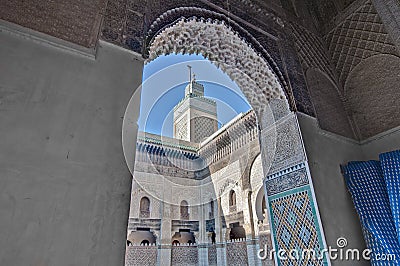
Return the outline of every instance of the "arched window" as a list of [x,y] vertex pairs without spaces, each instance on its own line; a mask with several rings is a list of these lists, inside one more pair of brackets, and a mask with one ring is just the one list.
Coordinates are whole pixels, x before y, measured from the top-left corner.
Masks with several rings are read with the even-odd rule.
[[180,242],[178,240],[174,240],[172,243],[172,245],[179,245]]
[[210,202],[210,209],[209,213],[210,219],[213,218],[214,218],[214,202],[212,199]]
[[236,194],[234,190],[231,190],[229,196],[229,206],[236,206]]
[[265,196],[264,194],[262,201],[262,214],[265,216],[266,209],[266,205]]
[[234,190],[231,190],[229,194],[229,212],[233,213],[237,211],[236,202],[236,194]]
[[188,205],[187,201],[183,200],[180,205],[180,209],[181,219],[184,220],[188,220],[189,218],[189,214]]
[[142,197],[140,201],[140,218],[149,218],[150,216],[150,202],[149,198],[145,197]]

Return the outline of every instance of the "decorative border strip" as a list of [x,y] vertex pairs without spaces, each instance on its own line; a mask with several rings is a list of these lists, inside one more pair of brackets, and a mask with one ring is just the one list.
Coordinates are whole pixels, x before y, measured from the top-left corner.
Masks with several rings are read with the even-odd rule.
[[298,170],[302,168],[306,168],[305,162],[302,162],[298,164],[288,168],[280,171],[273,174],[268,175],[266,178],[266,180],[271,180],[280,177],[284,175]]
[[295,188],[303,186],[308,185],[307,169],[303,163],[294,166],[267,177],[267,181],[265,183],[268,194],[266,195],[271,196]]

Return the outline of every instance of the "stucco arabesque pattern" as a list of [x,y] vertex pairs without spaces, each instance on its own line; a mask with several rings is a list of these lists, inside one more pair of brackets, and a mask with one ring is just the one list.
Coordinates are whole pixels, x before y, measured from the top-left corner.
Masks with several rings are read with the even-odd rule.
[[221,186],[219,188],[218,192],[218,196],[220,196],[224,194],[228,189],[231,189],[238,186],[238,181],[233,180],[229,178],[230,179],[225,180]]
[[263,160],[263,170],[266,175],[270,175],[298,164],[306,160],[306,155],[304,151],[300,130],[298,124],[296,115],[293,112],[260,132],[261,138],[260,137]]
[[[154,37],[158,35],[164,28],[172,25],[184,17],[187,18],[207,18],[207,22],[218,21],[223,21],[228,24],[231,30],[237,33],[247,41],[256,51],[260,52],[278,78],[285,91],[288,95],[292,94],[288,84],[288,80],[282,72],[280,68],[271,55],[265,48],[265,42],[263,44],[248,31],[239,24],[228,15],[210,10],[206,8],[191,6],[184,6],[170,9],[161,14],[158,18],[153,21],[146,33],[145,42],[146,43],[144,53],[145,58],[148,58],[149,48],[153,41]],[[260,24],[268,25],[267,28],[282,28],[285,26],[282,19],[272,12],[267,11],[251,1],[243,0],[239,0],[237,3],[231,2],[230,5],[237,5],[242,6],[244,5],[249,8],[254,12],[254,19],[262,23]],[[277,38],[274,35],[274,34],[269,36],[273,39]],[[291,104],[295,104],[292,101]],[[296,108],[292,106],[294,110]]]
[[304,162],[298,165],[288,169],[286,171],[282,171],[274,175],[267,177],[266,184],[266,188],[269,196],[270,196],[298,187],[308,184],[308,180],[307,171],[305,167]]
[[181,20],[166,28],[155,37],[149,49],[149,61],[153,60],[159,56],[165,54],[175,53],[194,54],[201,54],[217,66],[228,75],[231,79],[235,81],[242,90],[248,101],[256,112],[262,107],[266,105],[273,99],[286,99],[285,94],[276,76],[265,59],[260,55],[243,39],[227,25],[222,21],[215,21],[193,18],[188,19],[182,18]]

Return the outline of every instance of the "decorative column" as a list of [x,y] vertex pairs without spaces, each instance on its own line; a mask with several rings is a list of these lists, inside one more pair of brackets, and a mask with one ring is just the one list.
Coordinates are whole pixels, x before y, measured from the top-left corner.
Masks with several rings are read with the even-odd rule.
[[198,244],[198,257],[199,265],[202,266],[207,266],[209,265],[208,260],[208,249],[207,244]]
[[256,242],[254,238],[255,234],[253,226],[252,217],[251,194],[251,193],[250,189],[246,189],[242,192],[243,202],[243,208],[244,224],[243,226],[245,230],[246,234],[246,243],[247,253],[248,265],[253,265],[257,266],[260,265],[260,261],[257,257],[257,252],[258,250],[256,246]]
[[225,244],[221,242],[217,242],[216,244],[217,260],[217,265],[226,265],[226,246]]
[[257,257],[257,253],[259,249],[258,241],[257,241],[254,239],[246,239],[247,252],[248,264],[248,265],[252,265],[257,266],[261,265],[261,260]]
[[[263,169],[266,176],[264,184],[266,198],[268,202],[267,206],[269,213],[273,246],[275,251],[284,250],[289,261],[293,261],[297,265],[303,265],[307,259],[299,257],[292,260],[287,256],[294,250],[300,250],[300,256],[302,250],[312,250],[318,253],[327,248],[321,223],[305,152],[296,115],[285,111],[280,104],[276,104],[271,106],[273,113],[264,114],[264,118],[261,122],[261,129],[260,140]],[[330,265],[330,260],[326,256],[321,259],[317,257],[312,265]],[[276,265],[282,265],[283,260],[275,256]]]
[[216,244],[217,261],[217,265],[226,265],[226,257],[225,240],[225,236],[222,224],[221,218],[222,212],[221,199],[217,197],[217,215],[215,220]]
[[167,203],[164,201],[162,204],[162,213],[163,215],[161,219],[161,236],[160,243],[158,247],[158,260],[157,258],[158,265],[163,266],[170,266],[171,264],[171,205]]
[[206,217],[206,210],[207,206],[208,205],[204,204],[198,206],[199,212],[198,210],[199,218],[199,235],[198,239],[196,239],[198,247],[198,257],[199,265],[202,266],[208,266],[208,245],[207,240],[206,223],[205,225]]

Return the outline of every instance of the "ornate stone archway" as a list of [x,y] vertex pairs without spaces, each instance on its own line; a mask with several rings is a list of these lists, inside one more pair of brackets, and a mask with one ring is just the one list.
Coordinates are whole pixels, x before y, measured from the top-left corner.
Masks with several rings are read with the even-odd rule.
[[[275,251],[282,249],[288,251],[299,248],[313,249],[317,252],[327,247],[324,236],[317,206],[306,156],[296,114],[290,111],[290,100],[287,96],[277,73],[273,70],[267,60],[262,56],[244,39],[228,25],[223,21],[192,17],[190,18],[181,18],[158,32],[149,44],[148,51],[148,62],[160,56],[173,53],[194,54],[201,54],[224,71],[229,77],[237,83],[256,113],[260,130],[260,140],[262,164],[264,175],[264,186],[268,203],[267,207],[271,218],[271,229]],[[254,254],[254,264],[259,265],[256,255],[258,248],[256,244],[247,249],[249,254]],[[329,265],[329,259],[323,258],[315,261],[314,265]],[[296,263],[302,264],[305,260],[299,259]],[[286,261],[279,261],[284,266]],[[289,215],[293,219],[288,221]]]
[[254,110],[261,110],[263,106],[268,105],[272,99],[284,100],[286,109],[289,110],[289,105],[283,89],[277,77],[266,60],[248,43],[235,32],[223,21],[215,21],[193,18],[187,19],[183,18],[161,31],[153,40],[149,47],[149,57],[147,62],[153,60],[160,55],[175,53],[192,54],[201,54],[224,71],[231,79],[235,81],[241,89]]

